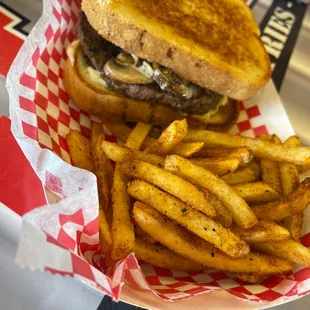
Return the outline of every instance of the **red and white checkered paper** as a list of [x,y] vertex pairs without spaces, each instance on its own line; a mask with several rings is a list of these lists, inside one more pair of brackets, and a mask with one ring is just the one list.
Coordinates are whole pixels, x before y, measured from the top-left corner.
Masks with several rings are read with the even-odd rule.
[[[165,300],[171,301],[219,289],[224,289],[236,297],[252,301],[282,301],[286,299],[295,299],[310,292],[310,270],[305,268],[297,269],[285,275],[276,275],[268,278],[261,285],[249,285],[237,279],[231,274],[220,271],[196,272],[188,273],[154,267],[137,261],[133,254],[122,260],[111,270],[106,270],[105,259],[99,250],[98,235],[98,196],[95,176],[88,172],[71,166],[65,136],[71,128],[80,130],[87,139],[90,135],[91,122],[98,120],[79,110],[69,99],[64,89],[62,79],[63,75],[62,66],[66,58],[66,48],[74,39],[80,4],[78,0],[45,0],[43,15],[23,46],[8,75],[7,86],[10,97],[10,111],[12,119],[12,131],[25,154],[46,188],[63,198],[59,203],[35,209],[24,216],[21,237],[16,261],[22,266],[48,271],[54,274],[66,275],[77,278],[118,300],[124,281],[149,291]],[[232,132],[253,137],[267,132],[278,134],[283,140],[294,133],[271,81],[261,92],[252,99],[239,104],[241,111],[237,124],[232,128]],[[302,241],[304,245],[310,246],[310,225],[304,227]],[[305,223],[310,217],[309,210],[305,217]],[[29,196],[37,193],[29,192]]]

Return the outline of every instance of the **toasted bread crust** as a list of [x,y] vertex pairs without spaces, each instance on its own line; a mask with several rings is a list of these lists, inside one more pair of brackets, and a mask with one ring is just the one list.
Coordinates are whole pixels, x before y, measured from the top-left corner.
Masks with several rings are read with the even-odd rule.
[[[213,58],[208,61],[208,49],[205,53],[197,52],[195,42],[191,46],[181,41],[173,40],[169,40],[160,34],[160,29],[155,33],[146,30],[140,25],[136,25],[136,21],[126,19],[113,5],[114,1],[83,0],[82,8],[93,28],[102,36],[116,45],[131,53],[135,54],[151,62],[156,62],[166,67],[170,68],[182,77],[191,81],[196,84],[237,100],[243,100],[251,97],[262,87],[266,84],[270,77],[270,64],[268,56],[258,36],[258,29],[247,15],[249,28],[248,35],[258,54],[252,62],[247,53],[247,60],[255,70],[255,74],[251,74],[244,69],[243,72],[238,66],[238,62],[242,61],[242,52],[239,61],[232,65],[229,61],[233,62],[235,59],[227,57],[226,61],[220,61]],[[243,52],[247,47],[239,47]],[[231,43],[231,48],[235,48]]]
[[229,111],[224,113],[221,120],[216,122],[208,123],[208,117],[196,119],[185,114],[178,113],[167,107],[159,105],[154,105],[145,101],[139,101],[115,94],[103,91],[99,91],[93,88],[84,80],[80,76],[74,64],[74,58],[68,57],[63,69],[64,74],[63,81],[65,89],[70,97],[79,108],[84,111],[99,117],[110,117],[116,120],[122,120],[134,122],[140,122],[151,123],[155,125],[165,127],[175,120],[187,118],[191,128],[204,127],[208,127],[217,130],[225,131],[229,129],[237,114],[235,103],[230,103],[228,107]]

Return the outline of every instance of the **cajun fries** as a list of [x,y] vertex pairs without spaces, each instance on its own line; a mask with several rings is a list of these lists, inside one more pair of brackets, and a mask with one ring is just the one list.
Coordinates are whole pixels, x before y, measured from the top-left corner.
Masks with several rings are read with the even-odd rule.
[[255,250],[282,258],[283,258],[297,264],[301,265],[305,267],[310,267],[310,250],[294,240],[285,240],[287,241],[272,242],[256,243],[252,246]]
[[[280,181],[279,168],[278,163],[274,161],[267,159],[262,159],[261,162],[261,173],[262,179],[265,183],[269,184],[280,194],[282,190]],[[261,135],[259,138],[264,141],[274,141],[273,137],[269,135]]]
[[280,221],[284,219],[289,216],[299,213],[303,212],[303,210],[307,207],[310,202],[310,178],[306,178],[295,191],[290,194],[283,200],[269,203],[252,207],[253,212],[254,212],[258,219],[264,220],[275,221]]
[[133,211],[133,216],[137,224],[145,231],[152,236],[157,238],[159,242],[175,252],[187,258],[203,265],[207,267],[214,268],[226,271],[246,273],[271,274],[284,272],[292,269],[293,265],[286,260],[272,256],[250,252],[247,256],[239,258],[232,258],[217,250],[209,243],[191,233],[155,210],[145,205],[142,206],[135,204]]
[[139,150],[141,147],[147,136],[149,132],[152,128],[152,125],[143,123],[137,123],[137,124],[133,130],[132,130],[128,136],[127,143],[126,141],[126,146],[130,148],[135,150]]
[[230,227],[233,221],[232,214],[220,201],[213,196],[207,192],[205,191],[206,198],[208,199],[215,209],[216,213],[216,215],[214,219],[222,225],[223,227],[228,228]]
[[107,117],[102,117],[104,124],[117,138],[124,142],[126,142],[132,129],[123,122],[121,121],[117,121]]
[[[158,267],[186,271],[202,271],[208,267],[236,273],[236,278],[251,283],[261,283],[268,275],[291,270],[297,264],[310,268],[310,251],[298,242],[300,237],[304,210],[310,202],[310,177],[299,184],[299,172],[310,165],[310,148],[300,146],[300,140],[295,136],[291,137],[283,144],[277,136],[262,135],[259,140],[206,130],[196,130],[188,129],[186,120],[175,121],[163,130],[148,124],[138,123],[132,128],[122,122],[105,119],[104,123],[114,134],[126,144],[122,145],[106,141],[102,126],[96,123],[92,124],[90,149],[82,134],[73,130],[66,136],[73,164],[93,172],[97,175],[100,205],[99,214],[99,237],[101,250],[112,264],[133,252],[138,259]],[[113,170],[110,160],[117,162]],[[132,208],[131,197],[136,200]]]
[[122,259],[123,258],[132,252],[134,245],[135,240],[134,235],[134,228],[131,222],[129,211],[130,203],[130,199],[127,193],[127,176],[123,174],[119,167],[116,167],[114,175],[112,193],[113,220],[112,225],[112,245],[111,258],[114,260]]
[[234,224],[231,226],[231,230],[236,234],[242,239],[251,245],[254,243],[266,242],[271,241],[277,241],[288,240],[290,237],[289,231],[273,222],[269,221],[259,221],[256,225],[248,229],[243,229]]
[[210,172],[192,163],[191,162],[176,155],[171,155],[166,157],[165,164],[165,169],[171,172],[182,176],[192,182],[202,187],[211,193],[227,207],[231,212],[236,223],[243,228],[248,228],[254,226],[257,222],[255,215],[245,201],[229,186],[223,181]]
[[[128,187],[128,192],[130,196],[153,207],[160,212],[166,215],[195,234],[215,245],[219,249],[231,257],[242,257],[249,253],[249,247],[239,238],[230,231],[198,211],[194,209],[172,196],[160,190],[154,186],[141,180],[133,180]],[[142,227],[143,230],[146,230]]]
[[[112,238],[113,242],[112,244],[111,259],[116,260],[121,259],[128,255],[133,250],[135,241],[134,227],[131,221],[130,210],[130,199],[127,193],[128,176],[124,174],[121,168],[121,163],[117,163],[115,169],[114,179],[112,191],[113,216],[112,227]],[[152,127],[153,126],[142,123],[138,123],[128,136],[126,143],[126,147],[138,151],[142,144]]]
[[214,174],[220,176],[228,173],[233,172],[238,168],[240,164],[240,160],[236,158],[227,158],[229,159],[223,158],[215,158],[217,159],[211,158],[194,158],[189,160],[191,161],[191,162],[206,169],[210,171]]
[[214,157],[216,158],[220,157],[229,159],[231,158],[235,158],[239,159],[241,164],[245,164],[249,163],[252,159],[253,157],[251,153],[247,147],[237,147],[235,148],[230,149],[214,148],[203,148],[202,150],[195,154],[195,157],[209,157],[213,158]]
[[73,164],[77,167],[93,172],[94,168],[89,148],[86,143],[85,139],[82,135],[81,133],[76,130],[72,130],[66,135],[66,139],[69,150]]
[[250,182],[255,181],[255,175],[252,169],[246,167],[244,168],[238,169],[237,171],[229,173],[226,174],[221,176],[221,179],[225,181],[227,184],[232,185],[241,184]]
[[100,248],[101,252],[105,254],[106,255],[110,254],[111,249],[112,245],[112,240],[110,228],[105,214],[101,206],[99,204],[99,213],[98,217],[99,223],[99,234]]
[[151,153],[163,156],[167,154],[173,149],[183,140],[187,133],[188,128],[186,120],[181,120],[183,121],[175,121],[168,126],[163,132],[160,137],[145,149],[146,154],[147,153]]
[[137,258],[142,260],[145,262],[158,267],[170,269],[174,270],[193,271],[200,271],[206,268],[202,265],[190,260],[183,257],[170,250],[162,245],[154,244],[143,241],[136,237],[134,249],[134,252]]
[[102,151],[101,149],[101,145],[105,139],[104,134],[101,134],[97,139],[94,149],[92,151],[94,165],[98,183],[98,187],[101,194],[102,202],[104,209],[109,209],[111,200],[110,197],[110,191],[112,187],[113,177],[113,173],[111,163],[110,161]]
[[[286,197],[297,188],[299,184],[299,180],[298,169],[296,165],[285,163],[280,163],[279,166],[280,178],[282,186],[283,194]],[[294,240],[298,241],[301,234],[303,219],[303,212],[297,213],[290,216],[284,219],[283,222],[284,226],[288,229],[291,235]],[[297,136],[293,136],[285,141],[284,145],[291,147],[296,147],[300,146],[300,141]]]
[[252,181],[259,181],[261,178],[261,168],[259,163],[253,160],[254,161],[252,161],[245,165],[246,168],[251,169],[254,176],[254,180]]
[[256,157],[265,159],[269,159],[275,161],[292,163],[298,165],[310,165],[310,147],[295,147],[289,148],[283,145],[278,145],[272,142],[255,139],[246,137],[233,135],[225,133],[215,132],[207,130],[199,130],[189,129],[184,141],[196,141],[204,142],[206,147],[215,147],[231,148],[245,146],[249,148]]
[[102,135],[104,135],[104,132],[102,124],[97,123],[93,123],[91,129],[91,139],[90,143],[91,147],[91,150],[94,150],[95,147],[99,137]]
[[149,243],[156,243],[157,241],[152,237],[143,231],[139,226],[135,225],[134,229],[136,237],[140,238],[143,241]]
[[139,151],[133,150],[127,147],[128,146],[119,145],[115,143],[105,141],[101,144],[102,150],[106,155],[107,157],[116,162],[128,161],[136,159],[139,160],[147,162],[157,166],[162,167],[164,166],[164,158],[154,154],[149,154]]
[[169,152],[172,154],[176,154],[183,157],[187,158],[192,156],[203,148],[204,144],[203,142],[184,142],[179,144]]
[[238,192],[238,193],[246,202],[255,204],[262,203],[270,202],[278,200],[282,199],[281,198],[280,194],[270,185],[266,183],[262,182],[254,182],[256,183],[251,183],[239,184],[232,187]]
[[[92,172],[96,171],[89,148],[85,141],[85,138],[81,134],[81,133],[75,130],[71,130],[66,137],[71,157],[74,165],[80,168],[88,170]],[[106,215],[103,209],[102,203],[99,206],[99,212],[98,216],[99,220],[99,235],[100,249],[104,254],[108,255],[111,251],[112,241],[110,229]],[[101,133],[100,128],[101,126],[93,125],[92,128],[93,137],[90,145],[95,145]],[[107,202],[104,198],[102,202],[104,204],[104,208],[107,208]],[[102,188],[99,189],[102,190]]]
[[[281,163],[279,166],[279,170],[281,183],[282,185],[283,195],[286,196],[288,195],[298,187],[299,183],[299,175],[298,170],[296,165],[292,164],[285,163]],[[285,141],[284,145],[290,147],[296,147],[300,146],[300,142],[298,138],[299,137],[293,136],[291,138],[286,141]]]
[[[204,142],[182,142],[175,146],[176,147],[169,152],[172,154],[176,154],[183,157],[190,157],[201,150],[204,146]],[[132,129],[123,122],[119,121],[116,121],[108,120],[104,117],[104,122],[105,124],[111,132],[117,136],[121,141],[126,142],[130,134]],[[149,136],[146,136],[144,142],[143,140],[143,144],[142,149],[144,149],[151,145],[151,144],[155,142],[155,139]]]
[[297,213],[286,218],[282,221],[283,225],[287,228],[290,233],[291,236],[294,240],[299,241],[300,236],[301,236],[303,221],[304,216],[302,212],[301,213]]
[[194,185],[178,176],[170,173],[162,169],[148,163],[134,160],[134,161],[120,163],[120,169],[126,174],[131,177],[144,180],[152,184],[176,197],[182,201],[186,203],[193,208],[198,210],[202,212],[210,217],[214,217],[216,214],[215,210],[213,206],[207,199],[203,192],[199,191]]

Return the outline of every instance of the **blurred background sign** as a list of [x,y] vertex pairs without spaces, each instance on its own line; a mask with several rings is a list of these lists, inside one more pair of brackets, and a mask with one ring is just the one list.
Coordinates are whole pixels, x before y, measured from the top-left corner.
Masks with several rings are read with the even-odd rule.
[[[307,4],[301,1],[275,0],[269,8],[260,24],[261,34],[261,38],[269,55],[273,72],[272,77],[275,85],[279,92],[291,56],[294,49],[299,32],[304,18],[307,7]],[[251,5],[256,5],[258,1],[254,1]]]

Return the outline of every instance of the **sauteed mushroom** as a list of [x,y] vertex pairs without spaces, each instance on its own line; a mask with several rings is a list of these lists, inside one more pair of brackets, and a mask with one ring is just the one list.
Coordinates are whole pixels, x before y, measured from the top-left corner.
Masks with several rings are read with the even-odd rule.
[[140,68],[136,67],[134,63],[134,59],[129,54],[125,53],[120,53],[115,59],[111,59],[105,64],[104,69],[104,73],[112,79],[130,84],[148,84],[152,82],[151,76],[149,74],[145,74],[142,70],[143,70],[143,62]]
[[181,96],[185,99],[189,99],[197,97],[201,93],[201,88],[192,84],[188,84],[179,77],[171,70],[167,68],[162,67],[156,64],[153,64],[154,70],[153,80],[159,85],[161,89],[165,91],[169,91],[174,94]]

